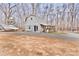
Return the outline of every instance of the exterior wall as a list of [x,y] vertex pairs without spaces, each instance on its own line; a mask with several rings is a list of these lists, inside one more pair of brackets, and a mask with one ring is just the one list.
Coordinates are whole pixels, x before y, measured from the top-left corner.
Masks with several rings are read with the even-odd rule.
[[43,27],[43,32],[55,32],[55,26],[47,25],[45,25],[41,24],[42,29]]
[[25,24],[25,30],[31,32],[35,32],[34,30],[34,26],[38,26],[38,31],[35,31],[38,32],[42,32],[42,27],[40,25],[39,19],[38,18],[34,16],[30,16],[27,20]]

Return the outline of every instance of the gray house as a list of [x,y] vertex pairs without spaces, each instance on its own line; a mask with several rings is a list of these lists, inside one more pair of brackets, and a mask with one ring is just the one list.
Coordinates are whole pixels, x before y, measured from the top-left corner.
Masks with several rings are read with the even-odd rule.
[[34,15],[30,15],[30,16],[26,18],[25,23],[25,31],[32,32],[45,32],[54,31],[55,30],[55,26],[49,25],[50,24],[46,24],[46,20],[42,18],[38,17]]

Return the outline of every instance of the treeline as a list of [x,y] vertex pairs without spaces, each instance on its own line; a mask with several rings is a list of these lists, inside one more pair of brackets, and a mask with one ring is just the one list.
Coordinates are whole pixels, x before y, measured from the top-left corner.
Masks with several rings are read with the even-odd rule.
[[27,4],[21,3],[1,3],[0,6],[0,20],[1,24],[2,22],[6,24],[10,24],[15,25],[22,29],[24,29],[25,23],[25,21],[26,17],[27,17],[32,14],[39,16],[43,18],[46,18],[44,19],[48,22],[46,23],[54,26],[55,26],[57,31],[78,31],[79,29],[79,4],[78,3],[74,4],[76,3],[49,3],[51,4],[43,3],[45,4],[41,3],[31,3]]

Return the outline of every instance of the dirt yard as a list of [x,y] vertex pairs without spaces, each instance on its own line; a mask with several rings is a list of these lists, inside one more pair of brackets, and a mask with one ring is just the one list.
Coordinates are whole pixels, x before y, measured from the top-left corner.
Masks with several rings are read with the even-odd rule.
[[52,39],[47,37],[43,37],[33,36],[21,35],[7,34],[0,34],[0,55],[5,56],[5,55],[9,56],[7,55],[18,56],[29,56],[27,55],[32,56],[36,56],[36,55],[40,56],[44,56],[42,55],[47,56],[58,56],[58,55],[62,56],[60,55],[64,56],[64,55],[68,56],[73,55],[71,56],[76,55],[77,56],[78,55],[79,57],[79,41],[64,40],[62,39],[53,39],[55,38]]

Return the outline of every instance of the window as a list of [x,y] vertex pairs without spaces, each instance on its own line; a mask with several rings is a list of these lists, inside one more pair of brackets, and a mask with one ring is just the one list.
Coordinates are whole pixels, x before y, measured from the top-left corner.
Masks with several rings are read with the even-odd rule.
[[32,18],[31,19],[32,21]]

